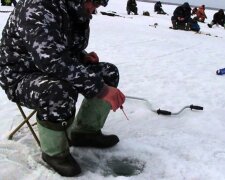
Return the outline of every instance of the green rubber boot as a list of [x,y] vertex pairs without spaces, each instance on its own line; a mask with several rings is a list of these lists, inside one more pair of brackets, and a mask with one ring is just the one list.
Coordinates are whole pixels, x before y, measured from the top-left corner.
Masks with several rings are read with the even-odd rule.
[[[81,171],[80,167],[72,156],[69,151],[69,145],[68,140],[66,135],[66,131],[65,124],[58,123],[54,123],[47,121],[41,121],[37,120],[38,129],[39,133],[39,137],[41,146],[42,154],[42,159],[57,172],[61,175],[64,176],[68,177],[72,177],[81,173]],[[66,123],[68,122],[63,122]]]
[[106,135],[102,134],[101,130],[103,127],[111,108],[111,106],[106,102],[105,101],[98,98],[94,98],[90,99],[84,99],[74,122],[68,131],[70,142],[72,146],[87,147],[106,148],[111,147],[115,145],[119,142],[119,138],[115,135]]

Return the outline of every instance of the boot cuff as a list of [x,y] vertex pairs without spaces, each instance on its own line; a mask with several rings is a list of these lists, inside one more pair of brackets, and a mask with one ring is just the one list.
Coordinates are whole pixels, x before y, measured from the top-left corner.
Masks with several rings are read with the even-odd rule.
[[57,131],[64,131],[73,123],[74,117],[73,115],[72,117],[65,121],[61,121],[57,122],[47,121],[39,120],[37,116],[36,118],[38,123],[42,126],[49,129]]

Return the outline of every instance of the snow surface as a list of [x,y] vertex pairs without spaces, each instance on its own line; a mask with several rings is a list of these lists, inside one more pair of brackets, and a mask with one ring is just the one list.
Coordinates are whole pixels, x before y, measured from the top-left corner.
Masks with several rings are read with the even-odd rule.
[[[101,7],[98,11],[115,11],[126,18],[104,16],[99,13],[92,18],[91,25],[91,36],[88,51],[96,51],[103,61],[107,61],[117,65],[121,76],[119,88],[128,96],[133,96],[147,99],[155,110],[159,108],[175,112],[179,111],[184,106],[193,104],[203,106],[204,111],[192,111],[188,108],[178,115],[172,116],[157,115],[142,101],[127,99],[124,105],[124,109],[130,120],[128,121],[120,110],[110,114],[102,132],[107,134],[114,133],[120,137],[120,143],[113,148],[102,150],[87,148],[71,148],[71,152],[82,168],[83,172],[80,176],[68,179],[91,180],[111,179],[124,180],[180,180],[184,179],[191,180],[225,180],[225,77],[216,75],[216,70],[225,67],[225,41],[224,43],[225,33],[224,28],[215,26],[210,30],[206,24],[200,24],[202,32],[213,34],[210,36],[192,32],[173,30],[169,29],[171,16],[176,6],[163,5],[164,10],[171,15],[157,15],[153,11],[153,3],[138,2],[139,14],[146,10],[151,13],[151,17],[142,16],[126,15],[126,0],[114,0],[105,8]],[[15,104],[8,100],[3,90],[0,90],[0,117],[1,121],[0,132],[0,179],[7,180],[21,179],[25,180],[56,179],[67,179],[62,177],[49,168],[40,158],[41,152],[29,130],[25,127],[15,135],[13,141],[7,140],[7,135],[23,120]],[[129,159],[136,162],[136,166],[145,168],[142,173],[130,177],[107,175],[109,162],[114,160]],[[1,32],[8,17],[9,13],[1,13],[0,30]],[[210,22],[215,11],[206,10],[207,22]],[[11,9],[14,7],[0,7],[0,9]],[[157,28],[152,27],[153,23],[158,23]],[[79,97],[78,107],[83,98]],[[37,132],[36,125],[34,128]]]

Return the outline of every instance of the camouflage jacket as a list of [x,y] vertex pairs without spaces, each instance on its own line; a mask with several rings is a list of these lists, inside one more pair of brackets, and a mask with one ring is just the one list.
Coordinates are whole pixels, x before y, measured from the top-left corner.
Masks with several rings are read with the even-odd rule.
[[[48,75],[67,81],[78,90],[79,93],[83,94],[87,98],[95,96],[103,87],[103,79],[93,72],[86,66],[82,62],[82,57],[84,50],[88,45],[89,33],[89,24],[90,18],[86,18],[79,15],[76,10],[80,8],[80,4],[78,3],[73,7],[68,6],[67,0],[21,0],[18,4],[10,16],[3,31],[0,48],[0,85],[6,92],[9,98],[13,100],[13,90],[16,86],[18,82],[31,73],[40,73]],[[82,0],[73,0],[73,2],[78,2]]]

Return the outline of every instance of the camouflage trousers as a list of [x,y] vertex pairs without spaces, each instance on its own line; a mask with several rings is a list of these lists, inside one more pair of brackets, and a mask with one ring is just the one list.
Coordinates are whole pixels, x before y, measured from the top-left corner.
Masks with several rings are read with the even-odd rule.
[[[73,86],[73,85],[66,81],[60,80],[50,76],[38,72],[36,73],[32,73],[25,76],[23,80],[19,82],[14,94],[17,102],[24,106],[28,108],[37,110],[37,116],[39,120],[46,120],[54,122],[55,121],[65,121],[76,115],[75,114],[76,108],[76,103],[78,96],[78,92]],[[117,87],[119,80],[119,73],[117,67],[112,64],[102,62],[96,65],[89,65],[89,67],[92,71],[101,76],[106,84],[110,86]]]

